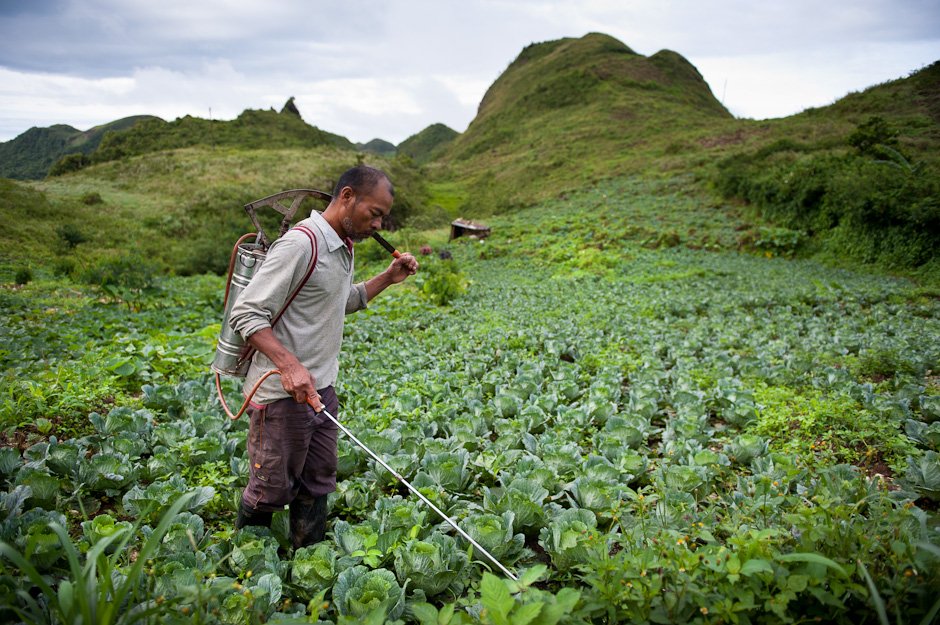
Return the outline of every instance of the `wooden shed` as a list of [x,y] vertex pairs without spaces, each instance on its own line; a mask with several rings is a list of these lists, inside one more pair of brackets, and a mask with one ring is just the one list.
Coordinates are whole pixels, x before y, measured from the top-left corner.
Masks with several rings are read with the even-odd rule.
[[462,236],[467,236],[479,239],[483,239],[489,236],[491,231],[490,227],[461,218],[458,218],[451,223],[450,241]]

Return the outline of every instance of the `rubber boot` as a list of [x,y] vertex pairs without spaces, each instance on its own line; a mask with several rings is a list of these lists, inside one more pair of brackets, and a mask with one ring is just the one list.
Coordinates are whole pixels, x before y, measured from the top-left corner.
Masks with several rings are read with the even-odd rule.
[[236,521],[236,529],[240,529],[246,526],[261,526],[270,528],[272,520],[273,513],[269,511],[263,511],[252,508],[242,503],[238,510]]
[[327,519],[327,495],[318,496],[300,495],[289,504],[290,540],[295,550],[318,543],[325,538]]

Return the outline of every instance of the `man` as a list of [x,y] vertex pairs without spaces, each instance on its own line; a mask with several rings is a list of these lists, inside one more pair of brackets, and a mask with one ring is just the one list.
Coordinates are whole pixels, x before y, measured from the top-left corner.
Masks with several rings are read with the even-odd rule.
[[[345,315],[366,308],[367,302],[387,287],[415,274],[419,266],[412,254],[401,254],[385,271],[363,283],[353,284],[353,244],[372,236],[392,207],[394,189],[386,174],[379,169],[361,165],[342,173],[327,209],[299,222],[269,248],[265,261],[233,306],[229,323],[256,351],[244,385],[246,392],[267,372],[277,368],[282,374],[268,377],[257,390],[247,411],[250,417],[248,448],[250,463],[249,483],[244,490],[235,527],[250,525],[270,526],[272,513],[289,505],[291,540],[295,548],[313,544],[325,538],[328,494],[336,489],[338,428],[321,411],[325,408],[334,416],[338,414],[338,402],[334,390]],[[272,329],[271,322],[307,273],[314,257],[314,271]]]

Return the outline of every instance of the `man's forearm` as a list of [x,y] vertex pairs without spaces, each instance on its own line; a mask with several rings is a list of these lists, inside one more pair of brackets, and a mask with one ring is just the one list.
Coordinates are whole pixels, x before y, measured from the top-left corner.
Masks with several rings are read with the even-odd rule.
[[262,353],[270,359],[278,369],[284,369],[294,364],[299,362],[295,356],[281,344],[275,336],[271,328],[262,328],[247,338],[247,342],[254,348]]
[[371,301],[374,297],[393,284],[392,279],[388,276],[386,272],[382,272],[365,282],[367,301]]

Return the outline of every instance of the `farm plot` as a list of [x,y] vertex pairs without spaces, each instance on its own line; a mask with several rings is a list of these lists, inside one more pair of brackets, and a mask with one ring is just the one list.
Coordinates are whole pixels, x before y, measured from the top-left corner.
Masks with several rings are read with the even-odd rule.
[[[113,620],[153,619],[230,623],[278,621],[448,623],[781,622],[930,622],[940,608],[940,541],[936,511],[940,493],[940,386],[940,302],[904,282],[827,269],[810,263],[674,247],[648,248],[655,232],[607,245],[593,261],[565,253],[573,230],[536,236],[523,215],[505,229],[520,242],[452,245],[453,261],[426,260],[429,277],[461,268],[469,287],[445,307],[433,306],[418,288],[391,292],[349,323],[342,361],[341,418],[351,430],[521,579],[515,583],[490,573],[484,559],[351,442],[340,440],[340,488],[330,499],[332,532],[326,542],[293,553],[286,540],[286,514],[276,514],[272,529],[232,530],[240,488],[247,481],[246,421],[229,422],[221,412],[209,377],[191,374],[144,384],[139,402],[91,415],[88,435],[0,450],[3,555],[0,588],[3,618],[73,622],[89,600],[114,607]],[[231,405],[241,398],[235,384],[225,383]]]

